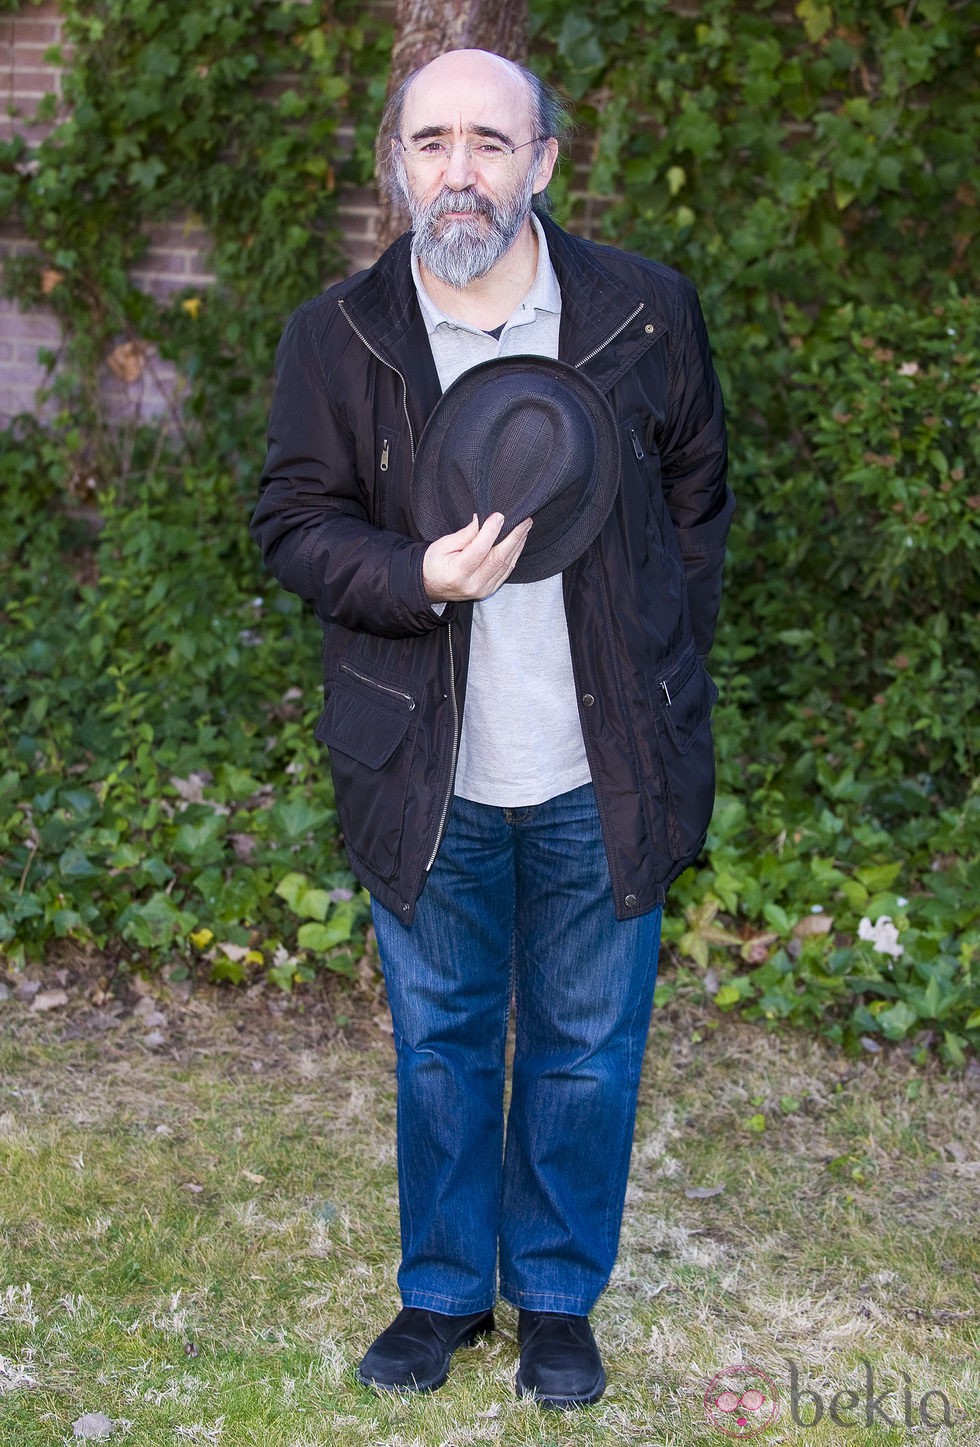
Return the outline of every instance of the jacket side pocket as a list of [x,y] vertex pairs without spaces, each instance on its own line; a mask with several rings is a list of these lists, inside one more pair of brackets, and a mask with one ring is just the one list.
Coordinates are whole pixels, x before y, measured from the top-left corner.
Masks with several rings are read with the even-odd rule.
[[396,873],[404,823],[405,804],[409,781],[416,714],[414,700],[400,690],[352,675],[333,678],[314,735],[328,749],[339,818],[347,847],[379,877],[387,880]]
[[692,643],[670,668],[657,677],[653,705],[659,733],[663,789],[668,838],[678,871],[697,856],[703,847],[714,803],[715,777],[714,745],[710,725],[711,710],[719,694]]
[[671,669],[660,676],[657,681],[659,712],[675,749],[682,755],[689,751],[709,721],[712,708],[718,696],[718,690],[692,645]]

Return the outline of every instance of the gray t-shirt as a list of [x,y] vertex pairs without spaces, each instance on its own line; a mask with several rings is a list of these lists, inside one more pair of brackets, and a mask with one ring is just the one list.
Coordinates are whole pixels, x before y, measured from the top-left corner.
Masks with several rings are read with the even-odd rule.
[[[534,583],[503,585],[493,596],[474,605],[471,651],[455,787],[457,795],[481,803],[510,808],[537,804],[589,782],[591,778],[577,708],[560,574]],[[443,313],[425,290],[414,253],[412,270],[442,390],[475,364],[498,357],[528,354],[557,358],[561,296],[541,225],[531,216],[538,240],[538,268],[530,291],[496,337]]]

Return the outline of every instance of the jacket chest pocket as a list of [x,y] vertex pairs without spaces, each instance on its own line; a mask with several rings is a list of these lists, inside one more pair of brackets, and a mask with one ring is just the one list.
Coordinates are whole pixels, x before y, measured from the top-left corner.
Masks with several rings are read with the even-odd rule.
[[627,465],[638,480],[640,495],[637,501],[637,510],[642,506],[646,530],[654,547],[660,552],[664,552],[664,524],[659,452],[649,449],[645,439],[646,421],[642,414],[637,414],[626,423],[626,455]]
[[398,502],[393,492],[399,473],[399,462],[403,441],[401,429],[391,426],[379,426],[376,430],[373,463],[373,495],[375,500],[374,515],[371,520],[378,528],[400,530]]

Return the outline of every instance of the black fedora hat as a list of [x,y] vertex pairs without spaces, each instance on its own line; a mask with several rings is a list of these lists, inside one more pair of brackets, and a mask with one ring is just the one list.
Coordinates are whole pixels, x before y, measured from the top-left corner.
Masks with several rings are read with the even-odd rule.
[[495,510],[505,516],[501,537],[527,517],[534,519],[531,531],[509,582],[526,584],[560,572],[579,557],[596,537],[611,510],[619,486],[620,458],[616,422],[605,398],[579,370],[565,363],[533,355],[520,355],[486,361],[471,368],[446,390],[424,429],[416,453],[411,486],[411,508],[416,528],[429,542],[465,527],[476,513],[481,523]]

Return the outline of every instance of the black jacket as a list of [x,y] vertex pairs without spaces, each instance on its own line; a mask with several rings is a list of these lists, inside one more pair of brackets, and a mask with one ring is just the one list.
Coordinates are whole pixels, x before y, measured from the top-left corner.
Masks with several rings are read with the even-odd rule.
[[[304,305],[289,320],[278,351],[267,460],[251,529],[273,574],[310,604],[324,626],[325,707],[315,733],[329,749],[337,806],[353,871],[367,888],[409,925],[444,828],[451,795],[466,682],[472,604],[449,604],[438,616],[427,603],[422,580],[423,543],[414,531],[408,503],[413,449],[441,391],[410,272],[410,237],[405,235],[371,267]],[[545,218],[549,249],[562,294],[559,356],[584,371],[607,396],[621,427],[622,479],[616,503],[596,542],[562,576],[581,723],[605,839],[617,916],[629,918],[662,903],[667,885],[701,851],[713,803],[714,767],[709,715],[717,692],[705,670],[720,599],[724,546],[734,504],[727,486],[723,406],[696,294],[689,281],[662,265],[572,237]]]

